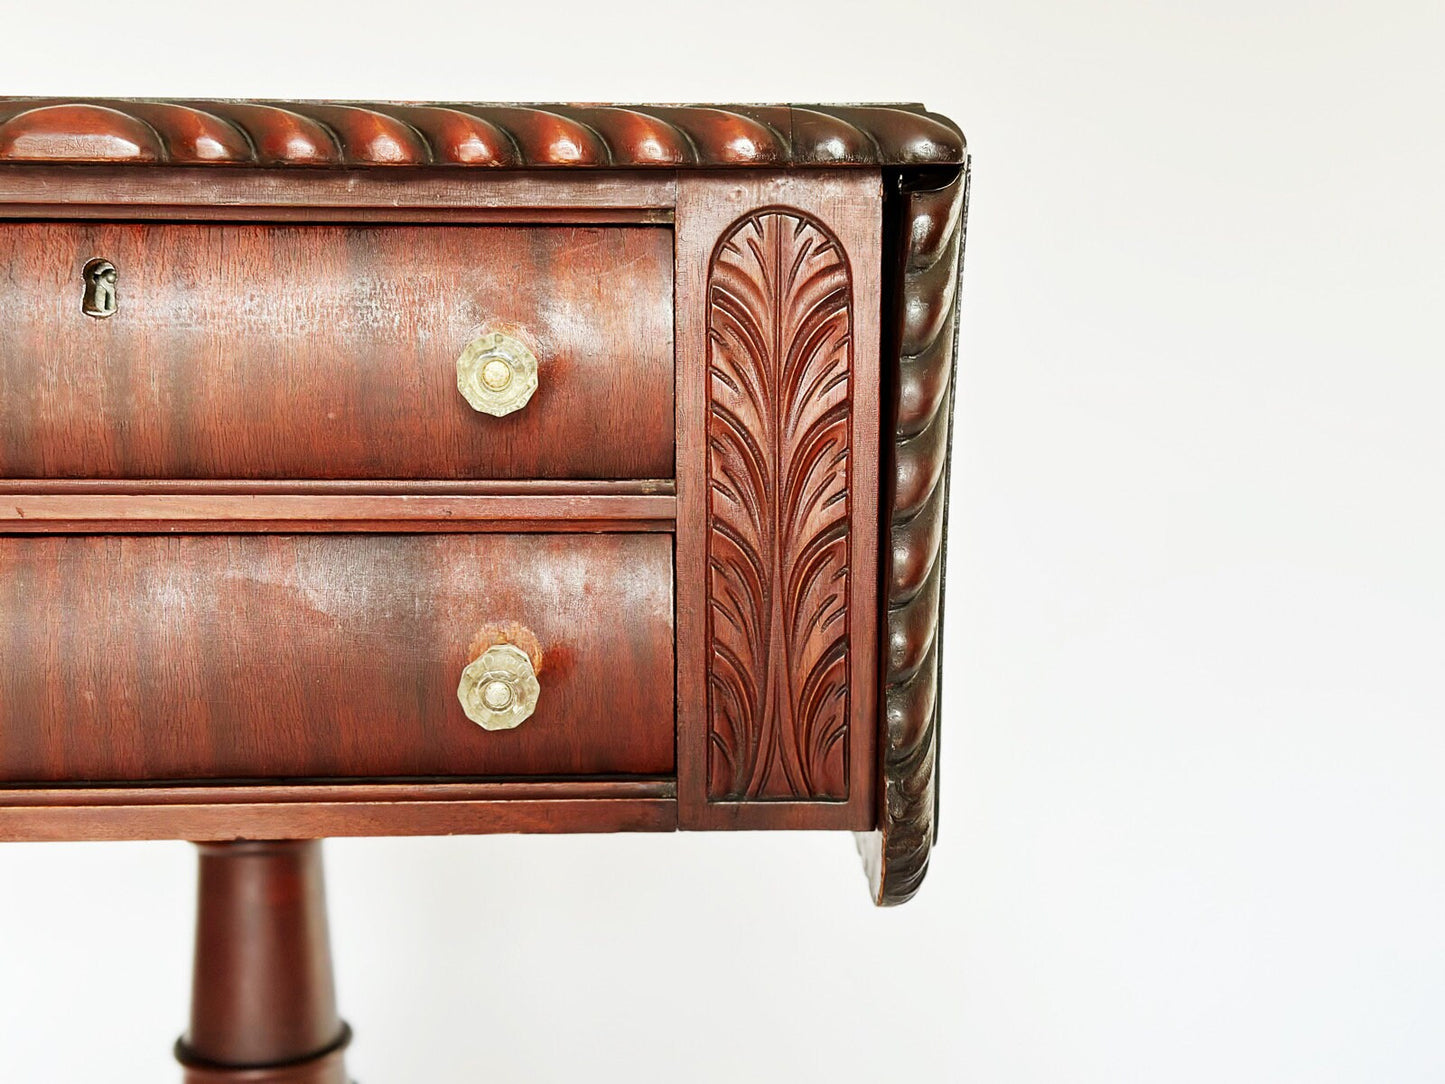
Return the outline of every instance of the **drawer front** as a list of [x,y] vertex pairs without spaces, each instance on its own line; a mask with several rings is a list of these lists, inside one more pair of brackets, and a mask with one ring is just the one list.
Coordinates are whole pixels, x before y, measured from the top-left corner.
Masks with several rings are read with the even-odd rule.
[[[0,478],[382,479],[671,478],[674,471],[672,233],[661,227],[218,225],[59,222],[0,224],[0,463]],[[536,360],[537,388],[525,405],[501,417],[479,411],[458,390],[458,357],[497,330],[523,344]],[[107,316],[86,315],[88,268],[98,259],[114,265],[114,291],[88,300]]]
[[[15,782],[604,775],[669,775],[674,769],[673,574],[671,538],[664,535],[178,536],[0,538],[0,781]],[[522,644],[529,664],[539,655],[535,712],[512,729],[487,730],[469,718],[457,696],[463,672],[479,651],[500,639]]]

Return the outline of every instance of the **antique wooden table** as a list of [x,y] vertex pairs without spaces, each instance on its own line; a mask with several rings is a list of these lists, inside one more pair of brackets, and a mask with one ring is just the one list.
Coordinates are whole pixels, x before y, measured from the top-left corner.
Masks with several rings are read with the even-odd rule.
[[176,1049],[188,1083],[341,1084],[348,1032],[335,1007],[317,839],[340,835],[773,829],[853,830],[877,903],[907,900],[924,875],[935,828],[939,639],[956,300],[968,178],[966,144],[953,124],[916,106],[643,107],[0,100],[0,840],[187,839],[201,845],[193,1019]]

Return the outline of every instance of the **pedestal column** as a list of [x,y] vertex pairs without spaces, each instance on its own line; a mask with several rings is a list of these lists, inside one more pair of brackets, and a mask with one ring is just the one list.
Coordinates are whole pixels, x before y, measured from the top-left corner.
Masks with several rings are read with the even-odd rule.
[[319,840],[199,844],[198,912],[190,1026],[175,1048],[184,1070],[184,1084],[348,1084],[343,1055],[351,1033],[337,1013]]

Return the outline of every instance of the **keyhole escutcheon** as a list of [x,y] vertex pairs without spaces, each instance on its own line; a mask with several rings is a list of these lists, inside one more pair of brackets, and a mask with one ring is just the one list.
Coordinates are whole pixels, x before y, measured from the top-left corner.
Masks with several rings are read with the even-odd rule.
[[98,258],[88,261],[83,270],[84,291],[83,300],[83,311],[86,315],[97,318],[108,318],[117,312],[117,269],[110,261]]

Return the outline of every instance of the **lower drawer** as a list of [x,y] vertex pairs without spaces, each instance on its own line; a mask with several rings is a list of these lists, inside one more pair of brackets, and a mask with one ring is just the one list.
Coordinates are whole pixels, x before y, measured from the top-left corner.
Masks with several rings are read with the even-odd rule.
[[[674,769],[673,566],[669,535],[447,535],[169,536],[0,538],[0,782],[19,782],[605,775],[671,775]],[[519,643],[537,671],[536,711],[513,729],[486,730],[468,717],[457,696],[464,669],[483,648],[501,639]]]

